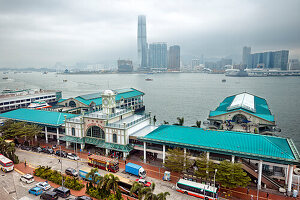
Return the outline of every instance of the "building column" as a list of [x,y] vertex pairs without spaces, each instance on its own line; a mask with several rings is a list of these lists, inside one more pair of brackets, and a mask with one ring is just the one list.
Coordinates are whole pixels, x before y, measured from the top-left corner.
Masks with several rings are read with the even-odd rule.
[[165,145],[163,145],[163,165],[165,162]]
[[258,185],[257,183],[258,189],[261,189],[261,185],[262,171],[262,160],[260,160],[258,164]]
[[288,180],[288,192],[287,190],[289,196],[290,195],[291,195],[292,184],[293,176],[293,165],[289,165]]
[[37,141],[37,135],[35,135],[35,141]]
[[206,152],[207,160],[208,161],[210,156],[210,152]]
[[47,131],[47,127],[45,125],[45,133],[46,143],[48,143],[48,136]]
[[186,163],[186,148],[184,148],[184,169],[185,171]]
[[232,163],[235,163],[235,157],[236,156],[232,155],[232,160],[231,158]]
[[106,156],[108,156],[109,152],[108,148],[107,150],[106,148],[105,151]]
[[126,158],[129,153],[125,152],[123,152],[123,160],[126,160]]
[[81,149],[82,151],[85,147],[85,144],[83,142],[81,145]]
[[288,164],[286,168],[284,168],[285,176],[285,183],[287,186],[288,182],[288,174],[289,170],[289,166]]
[[56,128],[57,132],[57,145],[61,144],[60,143],[59,136],[59,128]]
[[146,142],[144,142],[144,163],[146,163]]
[[69,147],[71,143],[67,141],[66,142],[66,148],[68,148]]

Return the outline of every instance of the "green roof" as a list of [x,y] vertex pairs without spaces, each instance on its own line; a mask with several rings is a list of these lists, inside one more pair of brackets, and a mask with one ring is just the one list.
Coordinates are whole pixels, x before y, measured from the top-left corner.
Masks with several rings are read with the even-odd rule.
[[248,109],[244,107],[240,106],[235,108],[236,109],[230,109],[230,106],[233,101],[238,94],[236,95],[230,96],[224,99],[216,109],[215,111],[210,111],[209,117],[213,117],[216,116],[223,114],[230,113],[235,111],[240,110],[244,111],[253,115],[259,117],[268,121],[274,122],[274,116],[272,115],[267,103],[265,99],[249,94],[249,95],[254,96],[254,110]]
[[130,152],[133,148],[129,145],[122,145],[113,143],[109,143],[105,142],[106,143],[102,143],[96,146],[98,147],[108,149],[119,151],[126,152]]
[[64,137],[60,137],[59,140],[60,140],[68,142],[77,143],[83,144],[84,143],[84,139],[82,138],[71,136],[62,136]]
[[49,126],[53,126],[57,127],[64,123],[64,117],[66,114],[67,118],[71,118],[79,116],[74,114],[65,113],[50,111],[42,110],[28,109],[22,108],[20,109],[19,109],[4,113],[0,114],[0,118],[13,119],[11,120],[22,121],[36,124]]
[[[116,101],[118,101],[122,98],[127,99],[127,98],[131,98],[139,96],[144,95],[144,93],[140,91],[133,88],[128,88],[124,89],[117,89],[112,91],[116,92]],[[102,105],[102,98],[101,96],[102,92],[97,92],[99,93],[95,93],[84,95],[82,95],[74,98],[84,104],[88,105],[89,106],[93,101],[98,107],[98,105]]]
[[234,155],[247,158],[260,159],[271,162],[288,164],[293,163],[299,164],[299,154],[292,141],[289,139],[278,137],[255,134],[238,132],[226,131],[206,130],[199,128],[168,125],[162,125],[160,127],[143,137],[137,138],[140,140],[153,143],[170,145],[171,146],[176,146],[205,151],[229,155]]

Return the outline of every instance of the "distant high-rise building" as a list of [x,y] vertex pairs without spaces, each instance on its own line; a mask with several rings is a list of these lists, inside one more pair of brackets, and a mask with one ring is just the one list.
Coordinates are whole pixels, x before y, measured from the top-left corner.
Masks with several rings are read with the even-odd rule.
[[197,66],[201,66],[199,65],[202,64],[200,60],[201,59],[192,59],[191,62],[192,69],[193,69]]
[[251,53],[251,47],[248,47],[246,46],[244,47],[243,48],[242,63],[243,65],[247,65],[249,57]]
[[290,59],[288,65],[288,70],[300,70],[300,63],[298,59]]
[[168,69],[171,70],[176,71],[180,71],[180,46],[178,45],[173,45],[175,46],[170,46],[169,49]]
[[140,68],[145,70],[146,68],[147,70],[147,53],[148,47],[147,42],[146,25],[146,16],[142,15],[138,16],[138,31],[137,35],[138,51],[138,63]]
[[268,52],[258,53],[250,54],[246,64],[248,68],[255,68],[259,66],[263,66],[265,68],[277,68],[283,70],[287,70],[288,68],[288,59],[289,51],[287,50],[280,50],[282,51]]
[[167,68],[167,44],[165,43],[152,43],[149,45],[149,49],[148,62],[150,68]]
[[118,60],[118,72],[131,72],[133,71],[133,67],[132,62],[131,60]]

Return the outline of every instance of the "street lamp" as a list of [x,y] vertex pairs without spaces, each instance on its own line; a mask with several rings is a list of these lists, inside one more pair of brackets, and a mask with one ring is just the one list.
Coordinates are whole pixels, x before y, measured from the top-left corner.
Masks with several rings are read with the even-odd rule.
[[[215,186],[215,178],[217,171],[217,169],[215,169],[214,178],[214,188]],[[213,197],[215,197],[215,193],[213,193]]]

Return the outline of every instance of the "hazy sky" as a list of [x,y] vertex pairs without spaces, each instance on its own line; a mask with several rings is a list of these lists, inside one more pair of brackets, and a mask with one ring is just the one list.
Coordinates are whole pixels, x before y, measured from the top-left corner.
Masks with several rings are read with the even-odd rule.
[[300,58],[300,0],[294,0],[164,0],[108,0],[104,1],[100,0],[0,0],[0,67],[45,67],[53,66],[57,61],[66,64],[73,64],[77,62],[106,63],[115,63],[118,58],[131,59],[135,60],[137,56],[137,15],[142,14],[147,15],[147,32],[148,42],[166,42],[170,45],[177,44],[181,46],[182,56],[188,58],[204,54],[205,57],[224,57],[230,55],[241,55],[242,47],[246,45],[252,46],[252,52],[286,49],[290,50],[290,58]]

